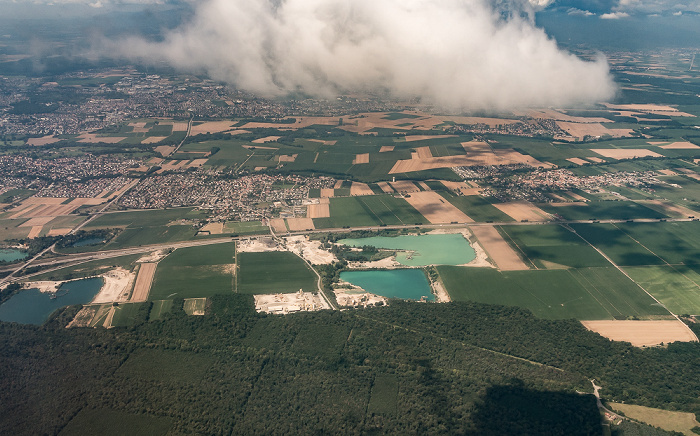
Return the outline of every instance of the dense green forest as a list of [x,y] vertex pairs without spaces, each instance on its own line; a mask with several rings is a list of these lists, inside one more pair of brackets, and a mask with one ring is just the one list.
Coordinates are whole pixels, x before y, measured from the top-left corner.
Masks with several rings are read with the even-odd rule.
[[181,299],[161,321],[149,321],[145,309],[135,327],[107,329],[64,329],[77,308],[69,308],[39,327],[0,323],[0,434],[385,434],[468,434],[491,435],[518,434],[577,435],[603,434],[594,397],[575,392],[592,392],[590,378],[603,386],[602,395],[608,399],[700,413],[700,378],[700,343],[673,344],[666,348],[640,349],[610,341],[584,329],[577,321],[544,321],[521,309],[468,303],[429,304],[394,302],[388,307],[355,311],[302,313],[287,317],[255,314],[251,295],[214,296],[207,316],[185,316]]

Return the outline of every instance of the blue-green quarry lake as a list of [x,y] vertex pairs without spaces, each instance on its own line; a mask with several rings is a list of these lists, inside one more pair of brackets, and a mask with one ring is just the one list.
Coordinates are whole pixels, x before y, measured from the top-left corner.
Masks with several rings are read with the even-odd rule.
[[6,249],[0,249],[0,261],[11,262],[23,259],[29,256],[27,253],[17,249],[10,248]]
[[340,279],[362,288],[367,292],[385,297],[392,298],[419,300],[423,297],[430,301],[434,301],[435,298],[431,291],[430,285],[424,273],[421,269],[397,269],[393,270],[355,271],[344,271],[340,273]]
[[103,284],[103,278],[96,277],[68,282],[61,285],[59,289],[57,298],[52,299],[50,293],[42,293],[37,289],[30,289],[18,292],[0,306],[0,321],[40,325],[57,309],[72,305],[89,303],[96,296]]
[[475,259],[476,255],[474,250],[461,233],[448,234],[404,235],[393,237],[384,237],[380,236],[354,239],[344,239],[337,241],[341,244],[356,247],[361,247],[367,245],[379,248],[401,250],[406,251],[397,253],[396,259],[400,264],[409,266],[446,265],[459,265],[466,264]]

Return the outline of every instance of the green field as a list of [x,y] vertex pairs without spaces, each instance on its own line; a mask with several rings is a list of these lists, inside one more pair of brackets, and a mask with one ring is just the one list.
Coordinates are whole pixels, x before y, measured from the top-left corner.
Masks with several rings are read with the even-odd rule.
[[234,242],[197,247],[191,247],[178,249],[159,262],[149,296],[149,300],[158,300],[175,298],[201,298],[219,294],[229,293],[233,291],[234,275],[233,269],[235,250]]
[[149,304],[147,303],[120,303],[115,309],[111,324],[112,327],[128,327],[134,325],[139,320],[140,310],[144,304]]
[[478,196],[460,196],[456,195],[450,191],[440,191],[440,195],[475,221],[478,222],[509,222],[514,221],[511,217],[502,212],[482,197]]
[[96,410],[85,408],[76,415],[60,433],[61,436],[101,435],[105,436],[138,435],[150,436],[166,435],[172,426],[172,420],[168,418],[138,414],[133,414],[111,409],[104,409]]
[[317,290],[317,276],[310,270],[302,259],[290,252],[263,252],[261,253],[238,253],[239,274],[237,292],[254,294],[261,293],[282,293],[297,292],[300,288],[307,292]]
[[667,266],[626,267],[625,270],[636,282],[660,301],[673,313],[678,314],[700,315],[700,268],[683,266]]
[[165,314],[171,311],[173,306],[173,300],[157,300],[152,302],[153,304],[149,316],[149,321],[160,320],[164,318]]
[[668,311],[659,305],[630,280],[613,267],[601,268],[585,268],[562,270],[516,271],[501,272],[491,269],[445,266],[439,266],[438,271],[452,299],[456,301],[474,301],[484,303],[517,306],[531,310],[536,316],[549,319],[561,319],[574,318],[582,320],[611,319],[625,319],[629,317],[648,318],[669,315]]
[[552,206],[545,203],[538,205],[547,212],[558,215],[567,220],[614,219],[620,220],[649,218],[654,219],[668,218],[668,216],[637,203],[630,201],[594,201],[583,204],[579,204]]
[[314,225],[318,228],[330,228],[364,226],[397,225],[404,224],[415,225],[428,223],[428,221],[404,199],[386,195],[330,198],[330,218],[314,218]]
[[79,278],[88,277],[104,273],[117,267],[121,267],[129,270],[133,270],[134,262],[142,256],[142,254],[137,254],[100,260],[91,261],[68,267],[40,274],[32,277],[31,280],[69,280]]
[[102,215],[85,226],[85,230],[101,228],[128,227],[150,227],[163,226],[175,221],[184,219],[189,220],[193,220],[205,218],[208,214],[191,208],[175,208],[173,209],[166,209],[135,211],[117,212],[113,212]]
[[246,222],[226,222],[224,226],[224,233],[228,233],[232,234],[241,235],[258,234],[269,233],[269,228],[261,223],[260,221],[250,221]]
[[539,225],[537,226],[502,226],[496,227],[508,243],[525,259],[527,264],[537,268],[552,269],[567,267],[603,267],[611,265],[607,260],[575,234],[560,226],[552,225]]
[[607,255],[617,264],[623,266],[660,265],[665,263],[674,264],[700,264],[700,222],[660,222],[656,223],[593,224],[577,224],[572,226],[575,230]]

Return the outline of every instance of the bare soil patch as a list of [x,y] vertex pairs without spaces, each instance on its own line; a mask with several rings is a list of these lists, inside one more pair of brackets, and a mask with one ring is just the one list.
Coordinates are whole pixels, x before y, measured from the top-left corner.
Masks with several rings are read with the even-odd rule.
[[142,263],[139,270],[134,287],[130,302],[143,302],[147,300],[156,270],[157,266],[157,263]]
[[57,142],[59,142],[61,139],[55,137],[51,135],[50,135],[39,138],[31,138],[27,139],[27,145],[34,146],[40,146],[49,144]]
[[570,158],[566,159],[566,160],[573,163],[577,165],[582,165],[590,163],[586,160],[579,158]]
[[350,193],[351,196],[357,196],[374,195],[374,193],[370,187],[367,184],[358,182],[352,182]]
[[320,241],[310,241],[308,236],[292,236],[285,238],[288,244],[286,244],[289,251],[293,252],[302,257],[314,265],[330,264],[338,260],[333,254],[328,251],[323,249]]
[[387,193],[392,194],[395,192],[394,190],[389,183],[385,182],[378,182],[377,185],[381,188],[383,192]]
[[413,206],[417,210],[432,224],[446,223],[459,222],[457,223],[473,222],[473,220],[437,193],[432,191],[416,192],[405,198],[407,202]]
[[211,133],[217,133],[229,130],[233,128],[233,124],[236,124],[231,121],[211,121],[209,122],[205,122],[201,124],[192,126],[190,133],[192,135]]
[[420,147],[416,148],[417,157],[420,159],[429,159],[433,157],[432,152],[428,146],[424,146],[426,147]]
[[174,151],[176,147],[173,145],[160,145],[154,149],[156,153],[160,153],[161,156],[166,157],[171,155],[169,154]]
[[381,153],[386,152],[390,152],[394,150],[395,146],[382,146],[379,151]]
[[296,159],[298,155],[299,154],[295,154],[293,155],[278,155],[278,162],[282,163],[283,162],[294,162]]
[[152,136],[144,138],[141,142],[143,144],[148,144],[157,143],[166,139],[168,137],[162,136]]
[[128,295],[136,275],[129,271],[123,268],[117,268],[101,275],[105,283],[91,303],[95,303],[126,302],[128,299]]
[[359,287],[346,282],[341,282],[340,285],[344,287],[334,289],[336,300],[339,306],[358,308],[375,307],[377,304],[384,305],[388,304],[388,298],[369,293]]
[[221,234],[223,233],[224,223],[220,222],[214,222],[212,223],[208,223],[204,226],[201,228],[200,232],[208,232],[211,234]]
[[335,191],[333,188],[322,188],[320,193],[321,197],[329,198],[334,197]]
[[478,187],[473,187],[469,184],[464,182],[444,181],[440,182],[449,189],[453,191],[461,194],[467,196],[474,195],[478,195],[481,193],[482,189]]
[[315,228],[312,218],[287,218],[286,221],[290,231],[295,231],[314,230]]
[[261,144],[271,142],[276,142],[282,136],[266,136],[268,137],[259,138],[252,141],[253,143],[257,144]]
[[113,137],[99,136],[93,133],[82,133],[78,138],[78,142],[89,143],[107,143],[112,144],[117,143],[127,138],[125,137]]
[[663,156],[651,150],[643,149],[592,149],[590,150],[605,157],[616,159],[630,159],[642,157],[659,157]]
[[370,157],[369,153],[365,153],[361,154],[356,154],[356,156],[352,163],[355,164],[365,164],[369,163],[369,159]]
[[239,240],[236,246],[237,252],[261,252],[280,251],[284,251],[271,236],[267,236],[265,237],[252,238],[243,240]]
[[660,148],[665,149],[695,149],[700,148],[696,145],[692,143],[688,142],[676,142],[669,144],[660,146]]
[[516,201],[512,202],[494,204],[494,206],[511,217],[512,218],[517,221],[531,221],[550,220],[551,216],[533,204],[527,201]]
[[528,267],[516,252],[502,237],[494,226],[472,226],[471,230],[481,246],[498,268],[503,271],[522,270],[528,270]]
[[275,314],[285,314],[303,311],[313,311],[327,309],[331,308],[319,294],[307,292],[296,292],[298,293],[278,294],[268,294],[254,295],[255,307],[257,312],[261,312]]
[[557,121],[556,123],[559,127],[577,140],[583,140],[585,136],[596,137],[609,136],[614,138],[630,136],[633,131],[632,129],[610,129],[599,123],[576,123],[561,121]]
[[285,222],[286,221],[282,218],[276,218],[270,220],[270,224],[275,232],[278,233],[285,233],[288,231]]
[[68,234],[73,229],[69,228],[55,228],[57,229],[52,229],[48,231],[47,235],[50,236],[62,236]]
[[40,236],[43,226],[36,226],[32,227],[28,234],[27,238],[35,238],[39,236]]
[[640,347],[645,346],[653,346],[676,341],[687,342],[693,342],[699,340],[688,327],[680,321],[675,320],[597,320],[595,321],[581,321],[586,328],[612,340],[629,342],[634,346]]
[[44,217],[32,218],[21,224],[19,227],[31,227],[38,226],[40,227],[46,224],[54,219],[54,217],[53,217],[47,216],[49,217]]
[[330,217],[330,211],[328,203],[322,203],[320,204],[311,204],[307,206],[307,218],[325,218]]

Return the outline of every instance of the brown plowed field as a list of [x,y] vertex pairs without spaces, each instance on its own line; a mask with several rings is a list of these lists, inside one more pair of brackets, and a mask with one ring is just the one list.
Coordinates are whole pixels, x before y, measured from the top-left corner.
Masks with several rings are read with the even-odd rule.
[[352,163],[355,164],[365,164],[369,163],[369,159],[370,157],[369,153],[365,153],[361,154],[356,154],[356,156]]
[[474,226],[470,228],[482,247],[499,269],[503,271],[522,270],[529,270],[527,266],[515,251],[501,236],[494,226]]
[[602,320],[598,321],[581,321],[586,328],[612,340],[629,342],[633,345],[638,347],[658,345],[662,343],[668,343],[676,341],[689,342],[697,341],[698,339],[687,326],[680,321],[676,320]]
[[434,224],[458,222],[458,223],[473,222],[473,220],[437,193],[432,191],[416,192],[405,198],[407,202],[422,214],[430,223]]
[[133,292],[129,302],[143,302],[147,301],[155,272],[157,267],[157,263],[142,263],[139,270],[135,283]]

